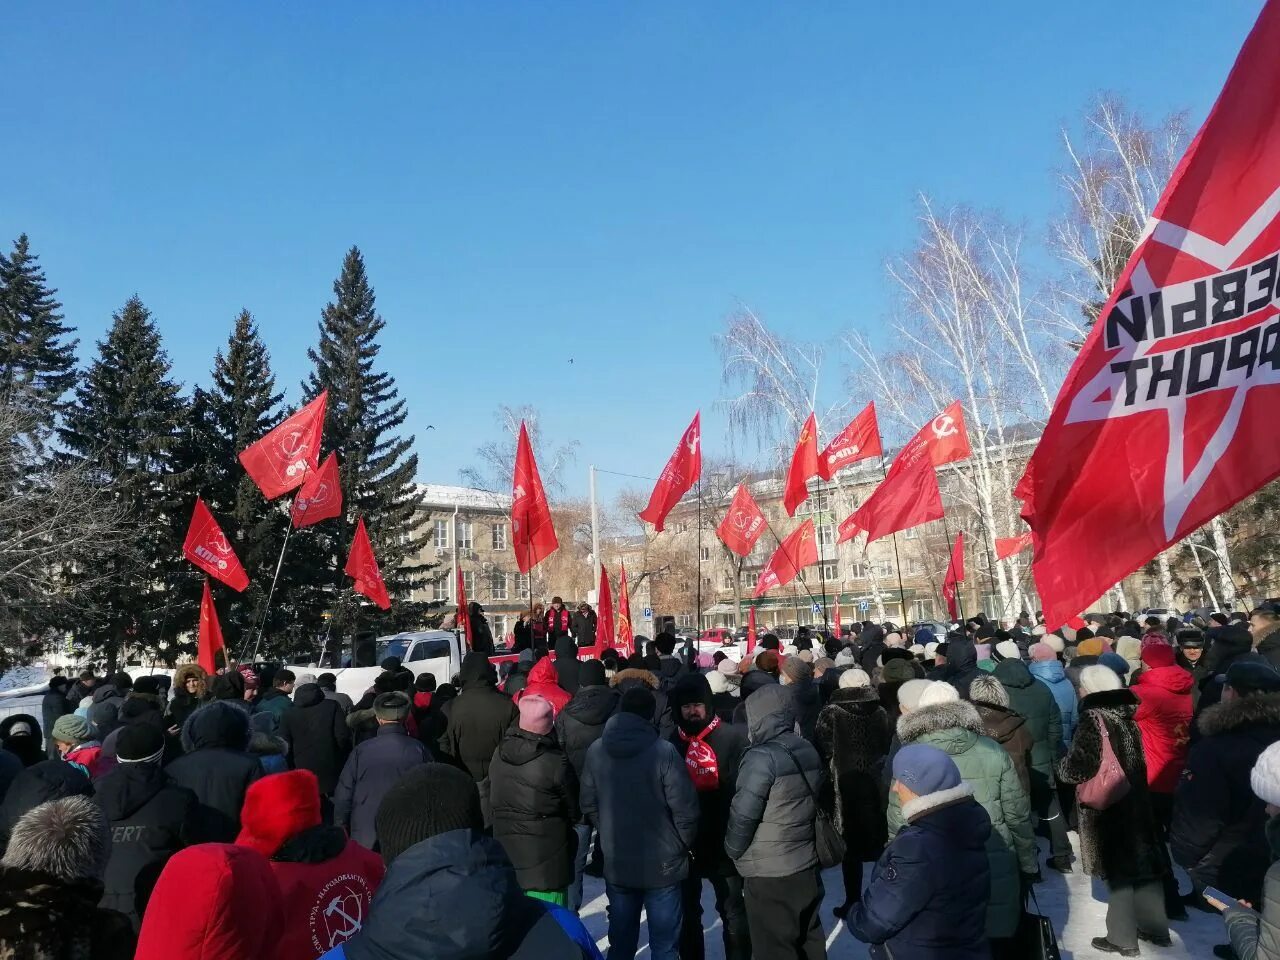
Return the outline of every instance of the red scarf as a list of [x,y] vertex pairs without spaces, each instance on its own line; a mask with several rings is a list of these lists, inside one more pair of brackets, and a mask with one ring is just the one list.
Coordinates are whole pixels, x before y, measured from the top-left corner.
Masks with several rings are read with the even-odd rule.
[[[553,608],[548,610],[546,617],[546,625],[549,632],[553,632],[568,633],[570,625],[570,612],[566,606],[557,611]],[[560,622],[558,628],[556,622],[558,618]]]
[[710,733],[720,725],[720,717],[714,717],[706,727],[694,736],[687,735],[682,728],[678,731],[681,738],[687,745],[685,760],[688,771],[696,790],[700,792],[716,790],[719,786],[718,758],[709,743],[705,742]]

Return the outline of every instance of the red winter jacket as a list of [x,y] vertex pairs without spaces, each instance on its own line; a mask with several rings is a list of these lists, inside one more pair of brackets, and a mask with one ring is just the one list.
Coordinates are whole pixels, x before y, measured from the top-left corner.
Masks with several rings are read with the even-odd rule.
[[571,695],[558,684],[558,679],[552,658],[547,656],[538,661],[529,673],[527,683],[514,699],[518,703],[522,697],[529,695],[537,695],[549,700],[556,715],[571,700]]
[[1172,647],[1161,644],[1143,650],[1142,659],[1145,666],[1132,683],[1131,689],[1140,701],[1135,717],[1141,736],[1146,762],[1149,789],[1159,793],[1173,793],[1186,763],[1192,714],[1192,674],[1174,663]]

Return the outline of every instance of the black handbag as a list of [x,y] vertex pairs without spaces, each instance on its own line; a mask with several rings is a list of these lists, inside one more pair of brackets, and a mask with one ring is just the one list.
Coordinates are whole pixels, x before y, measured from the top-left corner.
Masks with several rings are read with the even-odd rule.
[[[1050,918],[1038,912],[1034,913],[1024,909],[1022,915],[1018,933],[1019,947],[1019,957],[1029,960],[1062,960],[1057,940]],[[1030,894],[1037,910],[1041,910],[1033,887]]]
[[816,812],[815,827],[815,845],[820,866],[824,869],[833,867],[843,862],[847,849],[845,841],[828,813],[819,802],[819,798],[809,782],[797,758],[785,745],[779,744],[792,760],[813,800]]

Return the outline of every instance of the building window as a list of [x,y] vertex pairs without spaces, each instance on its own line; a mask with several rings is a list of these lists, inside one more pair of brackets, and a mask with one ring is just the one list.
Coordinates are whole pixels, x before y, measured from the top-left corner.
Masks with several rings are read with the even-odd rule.
[[508,627],[508,616],[501,614],[492,616],[492,631],[493,635],[498,642],[505,642]]
[[906,564],[908,575],[920,576],[925,573],[924,563],[917,559],[909,559]]
[[475,576],[474,571],[463,571],[462,575],[463,579],[464,590],[469,600],[475,598]]
[[828,582],[833,582],[838,581],[838,563],[833,562],[819,564],[820,578]]
[[435,601],[449,601],[451,592],[450,587],[452,578],[447,576],[441,576],[430,582],[431,599]]
[[529,596],[530,589],[530,573],[516,574],[516,589],[521,599]]
[[744,586],[751,588],[755,588],[758,583],[760,574],[757,572],[748,572],[743,575]]
[[460,550],[468,551],[473,549],[473,524],[469,521],[459,521],[457,525],[457,534],[458,546]]
[[850,579],[857,580],[863,580],[867,578],[867,573],[866,564],[862,561],[853,561],[848,568],[848,575]]
[[907,529],[904,533],[904,539],[913,540],[918,538],[921,527],[918,526]]
[[678,627],[692,627],[694,618],[692,614],[683,613],[676,615],[675,619]]
[[934,604],[932,599],[919,599],[911,601],[911,616],[914,621],[923,621],[932,619],[934,610]]
[[504,523],[497,523],[492,526],[491,535],[491,545],[493,550],[505,550],[507,547],[507,525]]
[[504,601],[508,599],[508,583],[506,573],[495,572],[489,575],[489,595],[491,600],[498,601]]
[[712,586],[712,579],[709,575],[703,578],[703,584],[705,588],[709,591]]
[[711,558],[711,548],[707,546],[702,546],[700,549],[700,562],[709,562]]
[[674,533],[679,534],[687,533],[689,526],[687,522],[683,521],[680,521],[673,524],[672,529]]
[[830,507],[830,495],[825,491],[812,493],[807,502],[807,509],[809,513],[814,514],[823,513],[828,511]]
[[722,589],[727,590],[731,590],[733,586],[733,577],[731,573],[725,570],[722,575]]
[[445,520],[437,520],[434,522],[433,545],[437,548],[445,549],[449,547],[449,522]]
[[891,562],[887,560],[878,560],[872,562],[871,566],[877,578],[888,578],[893,576],[893,567]]
[[832,546],[835,542],[834,534],[835,532],[833,526],[829,524],[816,525],[817,543],[821,546]]

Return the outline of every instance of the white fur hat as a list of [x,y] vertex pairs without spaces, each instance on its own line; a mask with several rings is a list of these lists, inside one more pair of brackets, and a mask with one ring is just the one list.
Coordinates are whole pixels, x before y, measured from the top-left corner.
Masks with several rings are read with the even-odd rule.
[[1012,640],[1007,640],[996,644],[994,649],[1002,659],[1008,659],[1015,660],[1020,659],[1020,651],[1016,643]]
[[921,696],[930,685],[931,681],[920,679],[913,679],[905,682],[900,686],[897,693],[899,705],[904,709],[910,711],[918,708]]
[[926,648],[919,644],[913,644],[908,648],[910,653],[914,656],[918,657],[922,657],[926,655]]
[[1121,689],[1123,685],[1116,672],[1105,666],[1095,664],[1086,667],[1081,671],[1079,685],[1086,694],[1092,694],[1112,690]]
[[864,671],[858,668],[850,668],[842,671],[840,675],[838,684],[841,689],[858,688],[863,688],[870,687],[871,684],[869,675]]
[[924,645],[925,657],[935,657],[938,645],[938,641],[932,641]]
[[839,652],[834,659],[837,667],[849,666],[855,663],[856,659],[852,649],[846,647]]
[[926,689],[920,695],[917,706],[921,708],[932,705],[960,701],[959,694],[955,687],[948,683],[941,681],[931,681]]
[[1036,636],[1043,636],[1048,632],[1046,626],[1043,624],[1039,624],[1032,628],[1032,634]]
[[1251,772],[1251,785],[1254,792],[1259,798],[1274,806],[1280,806],[1280,743],[1274,743],[1260,754]]
[[896,648],[905,647],[905,640],[901,634],[894,632],[886,635],[884,641],[885,647]]
[[1060,654],[1064,652],[1065,647],[1064,640],[1055,634],[1043,634],[1040,642],[1053,649],[1055,653]]

